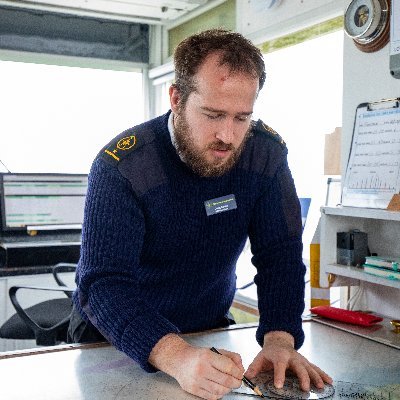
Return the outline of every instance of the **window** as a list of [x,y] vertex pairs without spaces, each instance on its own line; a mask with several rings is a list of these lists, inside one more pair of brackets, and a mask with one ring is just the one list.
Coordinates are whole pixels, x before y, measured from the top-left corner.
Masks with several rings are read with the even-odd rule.
[[[299,197],[311,197],[312,201],[303,238],[306,252],[312,239],[319,217],[319,207],[324,204],[326,193],[326,186],[327,178],[324,174],[324,143],[325,135],[333,132],[336,127],[341,127],[342,122],[343,42],[343,30],[339,30],[280,50],[265,54],[265,59],[267,75],[266,83],[257,100],[254,117],[260,118],[279,133],[286,142],[288,149],[288,161],[296,186]],[[307,225],[313,229],[307,231]]]
[[[340,127],[342,122],[342,106],[343,30],[335,31],[264,55],[267,75],[266,83],[258,98],[255,106],[254,119],[260,118],[282,136],[288,146],[288,160],[299,197],[311,197],[312,199],[303,236],[304,248],[303,258],[307,260],[309,256],[309,247],[318,224],[320,207],[325,201],[327,186],[327,178],[324,174],[324,141],[325,135],[333,132],[336,127]],[[248,244],[237,263],[238,288],[249,283],[256,272],[250,261],[251,253]],[[239,292],[236,299],[255,308],[257,304],[256,287],[253,285]],[[305,291],[309,297],[309,288]]]
[[[142,72],[107,70],[5,61],[0,61],[0,85],[1,89],[0,104],[1,113],[0,124],[0,159],[11,172],[46,172],[69,173],[88,173],[92,161],[100,149],[118,133],[143,121],[144,117]],[[0,170],[6,170],[0,164]]]

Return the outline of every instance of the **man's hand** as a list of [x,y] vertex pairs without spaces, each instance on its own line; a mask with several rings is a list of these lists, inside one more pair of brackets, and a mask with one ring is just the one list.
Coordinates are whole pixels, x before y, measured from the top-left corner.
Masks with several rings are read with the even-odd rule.
[[328,383],[332,383],[332,378],[315,365],[311,363],[303,356],[294,349],[294,339],[288,332],[275,331],[267,333],[264,337],[264,343],[263,348],[255,358],[248,368],[244,375],[250,379],[254,378],[258,373],[263,371],[274,370],[274,384],[276,388],[282,388],[285,380],[285,373],[288,368],[297,375],[302,390],[308,392],[310,388],[311,381],[317,388],[324,388],[324,382]]
[[175,378],[183,389],[188,392],[204,399],[211,400],[219,399],[232,390],[241,386],[241,381],[244,370],[240,355],[224,350],[219,350],[221,354],[217,354],[206,348],[196,347],[189,344],[177,335],[170,334],[163,337],[156,345],[150,354],[149,361],[153,366]]

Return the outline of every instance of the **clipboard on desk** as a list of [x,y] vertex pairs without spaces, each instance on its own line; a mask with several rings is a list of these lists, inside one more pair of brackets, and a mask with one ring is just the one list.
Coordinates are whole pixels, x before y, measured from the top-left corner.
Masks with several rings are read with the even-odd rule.
[[378,208],[386,208],[393,196],[400,192],[400,98],[393,98],[370,103],[363,103],[358,106],[356,111],[351,149],[342,191],[342,205],[347,206]]

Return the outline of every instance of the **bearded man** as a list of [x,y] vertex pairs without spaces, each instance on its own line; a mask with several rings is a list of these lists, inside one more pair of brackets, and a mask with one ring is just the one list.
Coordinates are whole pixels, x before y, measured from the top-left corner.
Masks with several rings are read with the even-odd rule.
[[240,355],[220,349],[221,355],[187,343],[179,334],[225,327],[232,323],[229,313],[236,289],[235,266],[246,240],[250,240],[256,274],[260,320],[256,338],[262,349],[246,371],[246,377],[252,378],[260,371],[273,368],[275,385],[282,388],[287,368],[297,373],[303,390],[308,390],[311,382],[320,387],[332,378],[297,352],[304,339],[301,317],[304,307],[304,265],[302,261],[302,231],[300,205],[287,162],[287,149],[279,135],[261,121],[251,120],[256,99],[265,82],[265,67],[260,50],[240,34],[224,30],[210,30],[191,36],[180,43],[174,54],[175,82],[169,90],[171,110],[166,114],[121,133],[100,152],[91,167],[82,235],[82,249],[76,277],[77,287],[69,332],[70,341],[83,342],[106,339],[149,372],[160,370],[174,377],[183,389],[204,399],[217,399],[240,385],[244,370]]

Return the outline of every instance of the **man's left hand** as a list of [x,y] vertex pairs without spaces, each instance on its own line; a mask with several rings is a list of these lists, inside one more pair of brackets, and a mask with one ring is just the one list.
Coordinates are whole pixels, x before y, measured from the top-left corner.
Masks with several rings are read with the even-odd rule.
[[285,373],[288,368],[297,375],[302,390],[308,392],[310,389],[310,383],[312,383],[318,388],[323,389],[324,383],[332,383],[332,378],[318,367],[310,362],[303,356],[294,349],[294,338],[289,333],[281,331],[268,332],[264,337],[264,343],[263,348],[258,354],[245,372],[245,376],[250,379],[254,378],[260,372],[265,371],[274,370],[274,384],[276,388],[282,388],[285,380]]

